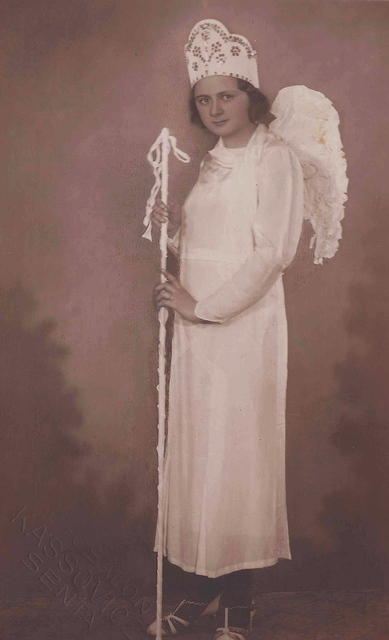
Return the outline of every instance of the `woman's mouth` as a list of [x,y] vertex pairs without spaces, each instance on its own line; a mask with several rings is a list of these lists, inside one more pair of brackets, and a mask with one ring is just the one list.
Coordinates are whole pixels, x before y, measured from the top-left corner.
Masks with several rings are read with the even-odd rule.
[[222,126],[229,120],[222,120],[218,121],[214,121],[213,124],[215,126],[220,127],[218,126]]

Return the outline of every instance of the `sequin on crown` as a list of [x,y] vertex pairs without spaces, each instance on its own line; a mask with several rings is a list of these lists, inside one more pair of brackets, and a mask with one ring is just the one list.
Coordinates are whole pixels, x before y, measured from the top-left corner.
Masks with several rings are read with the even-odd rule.
[[231,34],[221,22],[213,19],[207,19],[199,22],[192,28],[188,41],[185,46],[185,54],[191,87],[202,78],[214,75],[226,75],[246,80],[259,89],[259,83],[256,58],[256,52],[246,38],[237,34]]

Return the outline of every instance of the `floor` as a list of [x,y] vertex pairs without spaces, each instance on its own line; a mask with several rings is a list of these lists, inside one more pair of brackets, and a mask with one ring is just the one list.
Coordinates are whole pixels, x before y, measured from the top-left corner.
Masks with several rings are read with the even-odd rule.
[[[370,591],[357,592],[320,592],[274,593],[261,594],[256,600],[257,609],[250,640],[389,640],[389,593]],[[38,598],[0,603],[0,640],[147,640],[148,636],[143,631],[144,626],[154,617],[155,603],[151,597],[139,599],[135,602],[103,601],[91,603],[85,600],[74,601],[64,593],[54,598],[43,596]],[[205,623],[184,634],[185,640],[212,640],[212,619],[204,619]],[[166,602],[167,609],[176,603]]]

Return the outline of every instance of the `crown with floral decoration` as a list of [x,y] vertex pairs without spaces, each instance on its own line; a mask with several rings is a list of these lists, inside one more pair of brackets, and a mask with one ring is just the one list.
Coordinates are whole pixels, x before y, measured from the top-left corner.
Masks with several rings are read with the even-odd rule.
[[190,33],[188,41],[185,46],[185,54],[191,87],[202,78],[215,75],[225,75],[249,81],[254,87],[259,88],[259,82],[256,58],[257,54],[247,39],[241,35],[229,33],[227,29],[220,21],[213,19],[205,19],[195,24]]

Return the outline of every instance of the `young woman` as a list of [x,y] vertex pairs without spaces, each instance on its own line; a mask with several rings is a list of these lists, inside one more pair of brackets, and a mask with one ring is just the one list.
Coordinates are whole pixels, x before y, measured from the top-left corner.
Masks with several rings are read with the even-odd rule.
[[[287,330],[282,275],[295,256],[303,221],[303,177],[300,163],[289,146],[270,132],[267,125],[272,119],[266,97],[258,89],[255,54],[246,39],[228,32],[218,21],[208,20],[199,22],[192,31],[186,50],[192,89],[191,97],[192,121],[198,122],[219,139],[202,161],[198,180],[180,211],[158,202],[151,215],[155,230],[168,220],[169,247],[179,257],[179,278],[166,271],[167,282],[155,286],[156,308],[163,306],[174,311],[174,329],[170,380],[164,516],[164,553],[170,562],[182,568],[187,583],[184,597],[175,610],[163,619],[163,634],[177,634],[218,605],[216,639],[242,640],[248,633],[252,616],[252,570],[273,565],[281,558],[290,558],[285,492],[285,405],[287,366]],[[155,621],[147,631],[156,634]]]

